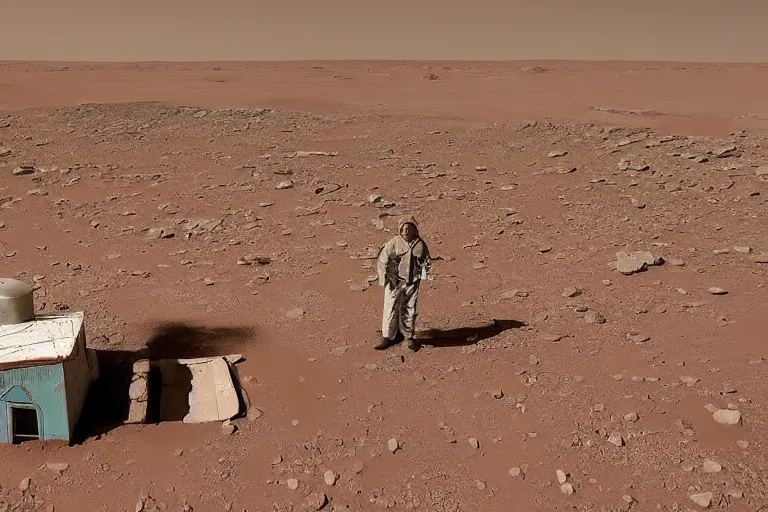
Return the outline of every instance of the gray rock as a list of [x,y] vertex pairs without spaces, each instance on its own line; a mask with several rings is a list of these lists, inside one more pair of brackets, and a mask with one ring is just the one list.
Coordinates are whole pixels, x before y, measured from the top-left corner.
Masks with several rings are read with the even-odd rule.
[[145,235],[145,239],[150,240],[165,239],[174,237],[174,233],[169,231],[164,228],[153,227],[148,229]]
[[328,499],[325,493],[316,492],[311,494],[307,499],[307,505],[315,510],[320,510],[324,508],[328,503]]
[[287,487],[292,490],[294,490],[298,489],[299,485],[299,481],[297,479],[293,478],[289,478],[286,482]]
[[21,176],[33,174],[35,171],[35,167],[30,165],[24,165],[14,168],[11,175],[15,176]]
[[624,421],[631,422],[633,423],[638,421],[639,417],[637,412],[631,412],[623,416]]
[[645,251],[635,251],[630,253],[625,251],[620,251],[616,253],[616,270],[625,276],[644,271],[650,266],[656,266],[664,264],[663,258],[654,256],[652,253]]
[[620,433],[616,432],[612,432],[609,436],[608,438],[608,442],[618,447],[622,447],[625,443],[624,439]]
[[708,290],[709,293],[715,295],[724,295],[728,293],[725,289],[718,287],[710,287]]
[[723,158],[731,156],[735,153],[737,149],[734,145],[719,148],[713,151],[714,156],[719,158]]
[[703,466],[702,468],[704,473],[717,473],[722,470],[722,466],[718,463],[706,457],[703,462]]
[[713,492],[705,492],[703,493],[699,493],[690,495],[689,498],[696,504],[701,507],[705,508],[709,507],[713,498]]
[[45,468],[52,471],[61,473],[65,471],[69,468],[69,463],[50,463],[50,462],[45,464]]
[[582,292],[579,288],[575,287],[567,287],[569,288],[565,288],[561,295],[566,298],[572,298],[580,295]]
[[650,336],[644,335],[640,333],[635,332],[631,332],[626,335],[627,339],[632,342],[637,343],[644,343],[650,340]]
[[588,311],[584,317],[586,323],[591,324],[602,324],[606,323],[606,319],[602,314],[592,311]]
[[679,380],[688,387],[692,387],[697,383],[698,383],[700,379],[690,376],[681,376],[680,375]]
[[286,318],[293,319],[299,319],[304,317],[306,313],[303,309],[299,308],[295,308],[286,312]]
[[741,412],[736,410],[720,409],[713,413],[713,418],[717,423],[725,425],[738,425],[741,421]]
[[575,491],[572,484],[568,482],[564,483],[560,486],[560,489],[563,494],[570,495],[574,494]]
[[252,255],[247,255],[239,259],[237,262],[238,265],[252,265],[256,264],[261,265],[266,265],[272,262],[271,258],[265,256],[250,254]]
[[332,486],[336,483],[337,477],[337,476],[334,471],[329,469],[324,474],[324,480],[327,486]]
[[387,445],[390,452],[394,453],[398,450],[400,446],[398,440],[395,438],[391,438],[390,440],[389,438]]
[[567,480],[567,474],[562,470],[557,468],[556,473],[557,480],[559,484],[564,484]]
[[291,180],[287,180],[280,182],[276,187],[276,189],[281,190],[293,188],[294,184]]
[[8,156],[12,154],[12,150],[10,148],[4,147],[0,147],[0,157],[4,157]]
[[479,442],[476,438],[472,437],[471,436],[468,440],[468,442],[472,448],[477,449],[480,447]]

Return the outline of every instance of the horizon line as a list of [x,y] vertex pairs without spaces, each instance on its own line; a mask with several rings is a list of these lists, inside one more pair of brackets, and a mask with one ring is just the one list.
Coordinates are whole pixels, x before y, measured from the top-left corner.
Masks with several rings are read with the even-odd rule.
[[599,59],[536,58],[518,59],[447,59],[383,58],[331,58],[327,59],[247,59],[183,60],[113,60],[21,59],[0,59],[0,65],[7,64],[216,64],[220,63],[239,64],[315,63],[421,63],[425,64],[432,63],[442,64],[447,63],[487,63],[500,64],[523,63],[589,63],[642,64],[666,64],[751,65],[761,66],[768,65],[768,61],[730,61],[708,60],[675,60],[653,59]]

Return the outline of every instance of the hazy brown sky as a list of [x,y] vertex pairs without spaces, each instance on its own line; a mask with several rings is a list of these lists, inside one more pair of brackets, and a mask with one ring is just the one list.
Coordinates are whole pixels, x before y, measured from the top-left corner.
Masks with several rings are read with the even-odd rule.
[[0,0],[0,60],[182,61],[243,60],[418,59],[462,60],[579,59],[768,62],[768,0],[303,0]]

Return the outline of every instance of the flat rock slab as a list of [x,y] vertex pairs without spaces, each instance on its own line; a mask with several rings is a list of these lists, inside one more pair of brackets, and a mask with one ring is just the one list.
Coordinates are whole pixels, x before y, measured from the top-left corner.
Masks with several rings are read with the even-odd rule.
[[654,256],[652,253],[645,251],[637,251],[631,252],[621,251],[616,253],[616,258],[615,267],[617,271],[624,275],[630,275],[635,273],[645,271],[650,266],[655,266],[662,265],[664,261],[661,257]]

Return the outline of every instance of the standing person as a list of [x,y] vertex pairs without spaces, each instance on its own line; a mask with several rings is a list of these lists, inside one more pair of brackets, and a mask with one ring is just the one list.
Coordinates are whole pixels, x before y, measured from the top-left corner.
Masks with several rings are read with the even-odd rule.
[[428,278],[431,267],[431,260],[428,246],[420,236],[416,220],[412,217],[407,217],[398,222],[398,235],[389,240],[382,248],[379,254],[377,268],[379,285],[384,287],[384,300],[382,324],[382,340],[374,349],[383,350],[404,339],[407,340],[408,348],[415,352],[419,350],[420,345],[414,338],[418,295],[421,280]]

